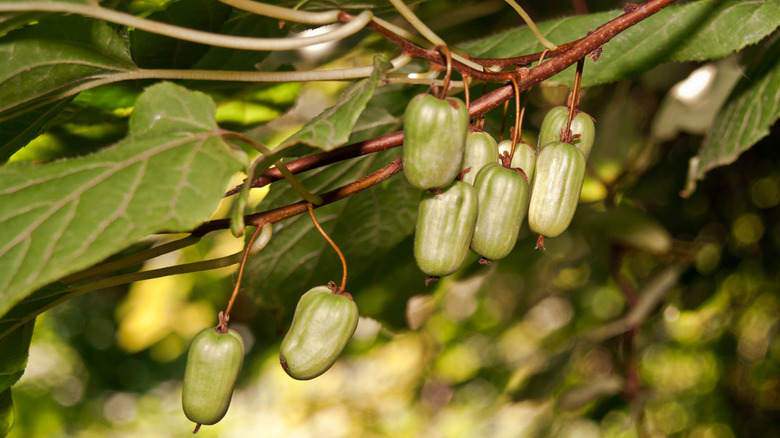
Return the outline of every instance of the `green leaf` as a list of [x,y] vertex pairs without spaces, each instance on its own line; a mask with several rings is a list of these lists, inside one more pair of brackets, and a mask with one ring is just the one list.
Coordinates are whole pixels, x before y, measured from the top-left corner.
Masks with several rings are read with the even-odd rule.
[[[667,8],[619,34],[603,46],[603,51],[598,62],[586,61],[583,87],[613,82],[619,79],[634,77],[658,64],[673,61],[698,61],[719,58],[759,41],[779,26],[776,17],[780,16],[780,0],[746,1],[737,0],[727,1],[703,0]],[[540,51],[544,49],[527,28],[523,27],[502,32],[486,38],[461,45],[471,56],[491,58],[519,56]],[[559,44],[585,37],[588,30],[592,30],[618,16],[620,11],[568,17],[541,23],[537,26],[548,39]],[[573,80],[573,67],[554,77],[555,81],[571,84]]]
[[[333,106],[325,110],[308,123],[300,130],[284,141],[280,147],[287,147],[299,144],[304,144],[327,151],[334,149],[346,143],[350,138],[350,134],[373,94],[377,83],[391,67],[390,63],[384,56],[378,55],[374,57],[374,70],[371,77],[357,81],[350,85],[341,95],[338,102]],[[302,149],[301,152],[297,151],[292,155],[303,155]]]
[[8,433],[13,425],[14,421],[14,410],[11,389],[11,387],[0,393],[0,437],[5,437]]
[[163,83],[148,88],[140,97],[129,122],[130,132],[126,139],[111,147],[86,157],[70,159],[34,166],[24,163],[12,163],[0,168],[0,221],[4,225],[0,230],[0,296],[0,314],[4,314],[32,291],[65,275],[87,267],[152,233],[162,231],[186,231],[206,220],[216,207],[230,178],[243,164],[219,136],[214,118],[215,106],[211,98],[169,83]]
[[[411,187],[401,175],[396,175],[382,183],[341,201],[315,209],[315,215],[323,228],[340,248],[346,258],[350,279],[355,277],[413,232],[421,192]],[[341,282],[341,264],[335,252],[314,227],[308,214],[302,214],[275,225],[274,236],[264,250],[249,260],[243,280],[247,291],[254,295],[267,307],[281,306],[290,311],[300,295],[313,286],[326,284],[330,281]],[[321,193],[353,181],[390,163],[392,159],[400,154],[400,150],[391,150],[336,164],[299,175],[302,183],[311,191]],[[286,185],[274,184],[261,207],[271,208],[297,201],[299,197]],[[346,291],[350,291],[350,283],[348,279]]]
[[689,196],[695,189],[696,181],[703,179],[706,173],[713,168],[732,163],[744,152],[770,133],[770,128],[780,117],[780,37],[776,37],[773,43],[768,47],[762,47],[745,53],[743,58],[749,61],[742,78],[734,88],[709,131],[697,155],[691,159],[688,177],[683,196]]
[[[11,123],[10,128],[4,126],[2,134],[4,138],[16,140],[0,147],[0,163],[25,144],[24,140],[37,133],[61,110],[62,105],[53,104],[42,107],[26,118],[21,114],[43,100],[71,90],[91,80],[94,76],[129,70],[134,68],[122,39],[115,30],[105,23],[77,16],[47,16],[37,23],[11,32],[0,38],[0,56],[4,61],[4,68],[0,70],[0,120],[4,124]],[[35,121],[31,128],[22,128],[31,121]]]
[[32,320],[17,328],[1,339],[0,340],[0,349],[3,353],[0,357],[0,391],[3,391],[15,384],[21,377],[26,367],[31,338],[33,333],[34,325],[34,320]]

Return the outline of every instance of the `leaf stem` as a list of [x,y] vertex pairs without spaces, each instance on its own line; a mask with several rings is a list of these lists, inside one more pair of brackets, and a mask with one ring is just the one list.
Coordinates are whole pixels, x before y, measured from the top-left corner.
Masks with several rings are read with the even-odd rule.
[[[425,39],[409,32],[404,29],[378,17],[374,17],[372,20],[375,26],[381,27],[398,36],[422,47],[431,48],[435,46]],[[479,71],[484,71],[484,67],[478,63],[474,62],[470,59],[457,54],[458,53],[452,53],[452,58],[470,67]],[[347,14],[342,14],[346,17],[352,17]]]
[[435,33],[422,22],[402,0],[389,0],[394,7],[418,32],[435,46],[447,46],[446,42],[435,34]]
[[[364,66],[337,69],[284,72],[258,72],[211,70],[141,69],[96,75],[87,82],[30,105],[19,111],[11,112],[4,116],[0,117],[0,122],[14,118],[21,114],[80,93],[99,86],[124,81],[151,79],[220,81],[251,82],[266,82],[270,83],[287,82],[332,81],[345,81],[370,77],[374,70],[374,66]],[[412,58],[404,54],[391,60],[393,67],[391,71],[402,67],[410,62]]]
[[550,50],[556,50],[558,46],[551,42],[544,37],[529,15],[525,12],[523,8],[513,0],[505,0],[508,4],[514,8],[529,28],[534,34],[541,44]]
[[202,237],[190,235],[183,238],[165,243],[113,261],[98,265],[62,278],[60,282],[67,286],[76,283],[92,278],[103,275],[110,274],[118,270],[137,265],[147,260],[190,246],[199,242]]
[[326,24],[338,22],[339,10],[319,12],[314,12],[291,9],[250,0],[218,0],[222,3],[226,4],[235,8],[261,15],[286,21],[308,24]]
[[107,8],[94,4],[86,5],[63,2],[31,1],[33,2],[16,2],[0,3],[0,12],[37,11],[76,14],[99,19],[137,29],[182,40],[213,46],[244,50],[265,51],[273,51],[292,50],[307,47],[313,45],[342,39],[357,32],[367,25],[371,20],[373,13],[367,10],[360,13],[355,19],[332,31],[318,35],[306,37],[286,38],[259,38],[225,35],[191,29],[146,19],[122,12]]
[[232,265],[240,262],[244,252],[244,250],[231,255],[219,258],[163,268],[121,275],[103,279],[74,288],[70,292],[47,304],[30,312],[0,334],[0,340],[13,330],[35,318],[36,316],[69,300],[90,292],[129,283],[180,274],[216,269]]

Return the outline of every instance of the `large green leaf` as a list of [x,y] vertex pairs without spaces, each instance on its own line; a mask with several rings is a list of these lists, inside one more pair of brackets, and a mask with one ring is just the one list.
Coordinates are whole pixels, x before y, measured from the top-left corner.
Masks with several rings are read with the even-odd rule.
[[[323,228],[339,246],[346,258],[350,277],[356,276],[413,232],[417,206],[421,192],[411,187],[401,175],[396,175],[381,184],[343,200],[315,209],[315,215]],[[267,306],[291,309],[301,294],[314,285],[322,285],[330,281],[341,282],[341,265],[336,253],[318,233],[307,213],[276,224],[273,237],[264,250],[249,260],[244,280],[247,289]],[[299,176],[303,184],[311,191],[321,193],[352,181],[389,163],[400,151],[391,150],[311,171]],[[274,185],[261,206],[270,208],[298,201],[297,196],[284,182]]]
[[[612,82],[627,77],[634,77],[660,63],[672,61],[698,61],[718,58],[757,42],[772,32],[780,23],[780,0],[748,1],[734,0],[728,1],[702,0],[667,8],[621,33],[603,46],[603,51],[598,62],[586,62],[583,87]],[[527,28],[523,27],[502,32],[487,38],[467,43],[461,46],[473,56],[493,58],[519,56],[540,51],[544,49]],[[559,44],[585,37],[588,30],[593,30],[621,13],[616,11],[563,18],[540,23],[539,28],[546,37]],[[555,77],[556,81],[571,83],[573,78],[573,68]]]
[[190,229],[207,219],[216,207],[232,174],[242,167],[242,163],[217,134],[217,126],[214,120],[215,106],[211,98],[169,83],[149,87],[140,97],[131,118],[129,137],[113,146],[90,156],[33,166],[25,163],[13,163],[0,168],[0,223],[0,273],[0,314],[4,314],[32,291],[65,275],[87,267],[152,233],[164,230],[179,231]]
[[[280,147],[286,147],[298,144],[303,144],[329,151],[347,143],[353,128],[366,107],[374,92],[377,82],[381,79],[391,66],[388,59],[378,54],[374,59],[374,70],[371,77],[354,82],[342,93],[337,103],[321,113],[308,123],[300,130],[284,141]],[[302,150],[297,149],[292,155],[300,155]]]
[[690,195],[695,188],[696,181],[703,179],[706,173],[713,168],[734,162],[738,157],[761,139],[769,134],[771,126],[780,118],[780,35],[771,46],[745,52],[743,59],[748,60],[742,79],[737,83],[709,131],[697,155],[691,159],[689,172],[684,195]]
[[[41,131],[47,122],[57,115],[62,106],[56,104],[45,106],[26,116],[19,113],[42,100],[73,89],[92,79],[96,75],[128,70],[134,68],[122,39],[115,30],[105,23],[77,16],[47,16],[37,23],[11,32],[0,38],[0,57],[5,61],[0,73],[0,119],[4,126],[1,130],[4,142],[0,148],[0,162],[6,161],[9,156]],[[32,123],[29,128],[20,131],[19,126],[27,126]]]

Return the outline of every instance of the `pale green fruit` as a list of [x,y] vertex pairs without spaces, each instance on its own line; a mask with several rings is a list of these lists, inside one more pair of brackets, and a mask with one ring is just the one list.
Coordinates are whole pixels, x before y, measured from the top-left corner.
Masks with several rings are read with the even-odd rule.
[[578,204],[585,173],[585,158],[578,149],[568,143],[554,142],[549,144],[539,152],[536,164],[536,173],[533,184],[528,214],[528,220],[531,230],[545,237],[556,237],[566,230],[572,220]]
[[468,254],[477,215],[477,193],[473,186],[461,181],[456,181],[437,194],[425,193],[418,209],[418,220],[415,234],[414,249],[415,260],[422,271],[431,276],[443,276],[451,274],[460,268]]
[[290,329],[283,339],[280,350],[280,361],[283,368],[291,377],[300,380],[308,380],[321,375],[333,365],[354,333],[359,317],[357,305],[349,294],[335,294],[326,286],[317,286],[305,293],[298,302]]
[[497,260],[506,257],[514,248],[521,225],[526,214],[529,198],[528,181],[516,170],[502,167],[494,162],[482,168],[477,177],[475,184],[478,194],[478,213],[475,228],[470,246],[473,251],[489,260]]

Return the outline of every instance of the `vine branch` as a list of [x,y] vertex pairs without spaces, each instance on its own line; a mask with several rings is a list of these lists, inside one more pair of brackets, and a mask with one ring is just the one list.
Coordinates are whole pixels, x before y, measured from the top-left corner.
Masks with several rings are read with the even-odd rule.
[[[629,8],[627,12],[606,23],[584,38],[576,41],[558,46],[558,50],[549,52],[545,57],[555,58],[531,69],[521,68],[511,72],[483,72],[471,68],[453,58],[451,67],[460,73],[477,79],[495,81],[511,81],[511,76],[515,74],[519,91],[523,91],[553,76],[598,49],[616,35],[670,5],[675,0],[650,0],[634,9]],[[353,158],[400,146],[403,142],[403,131],[398,131],[390,134],[350,145],[330,151],[308,156],[286,163],[289,170],[294,174]],[[397,43],[408,56],[421,58],[438,65],[443,69],[446,65],[446,59],[439,51],[423,49],[401,38],[372,22],[369,27]],[[515,95],[513,85],[509,84],[483,96],[473,101],[469,108],[470,118],[477,118],[507,101]],[[252,183],[253,188],[262,187],[282,178],[281,173],[276,169],[269,169]],[[528,63],[539,60],[543,52],[510,59]],[[341,13],[340,19],[347,20],[350,14]],[[235,194],[240,188],[230,190],[226,195]],[[481,60],[489,64],[491,60]]]

